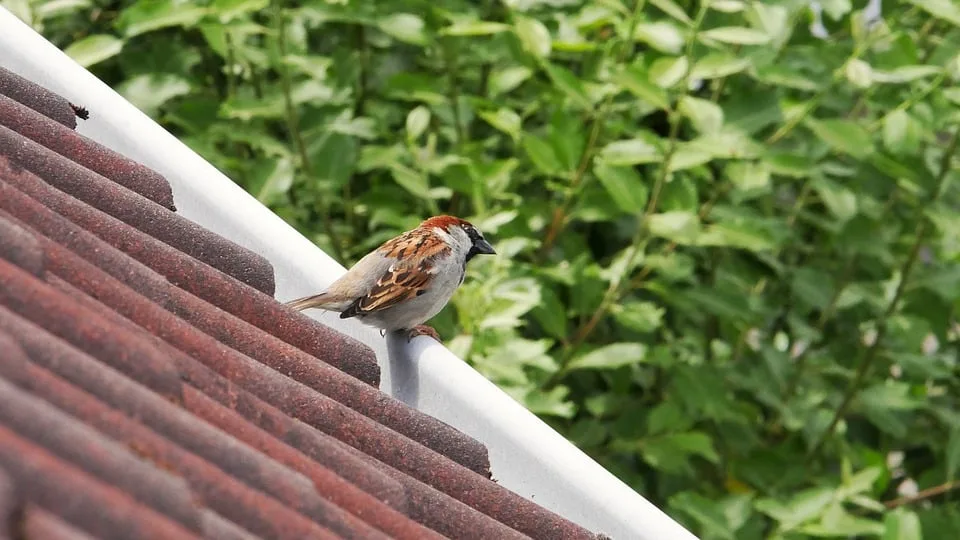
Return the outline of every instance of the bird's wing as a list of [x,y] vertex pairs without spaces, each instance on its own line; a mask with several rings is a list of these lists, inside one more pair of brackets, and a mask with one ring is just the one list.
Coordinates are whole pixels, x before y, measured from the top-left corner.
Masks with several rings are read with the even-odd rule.
[[415,231],[411,231],[383,244],[378,250],[384,257],[394,260],[366,294],[359,297],[340,314],[341,319],[383,310],[426,293],[437,272],[436,258],[449,254],[450,249],[448,245],[434,235]]

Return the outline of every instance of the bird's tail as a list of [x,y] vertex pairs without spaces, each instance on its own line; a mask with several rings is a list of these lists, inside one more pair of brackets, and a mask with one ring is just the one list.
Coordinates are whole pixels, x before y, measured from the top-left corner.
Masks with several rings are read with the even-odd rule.
[[312,295],[287,302],[284,304],[294,310],[298,311],[318,307],[324,308],[329,300],[327,293],[319,293],[321,294]]

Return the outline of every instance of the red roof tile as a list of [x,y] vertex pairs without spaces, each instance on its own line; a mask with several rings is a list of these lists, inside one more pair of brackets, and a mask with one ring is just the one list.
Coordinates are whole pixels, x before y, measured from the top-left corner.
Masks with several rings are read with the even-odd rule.
[[6,403],[0,410],[0,521],[18,519],[25,538],[381,538],[595,538],[590,532],[491,481],[486,447],[461,432],[380,392],[377,362],[370,348],[274,301],[274,268],[266,259],[178,215],[169,183],[158,173],[76,133],[72,106],[60,97],[0,68],[0,351],[0,388]]

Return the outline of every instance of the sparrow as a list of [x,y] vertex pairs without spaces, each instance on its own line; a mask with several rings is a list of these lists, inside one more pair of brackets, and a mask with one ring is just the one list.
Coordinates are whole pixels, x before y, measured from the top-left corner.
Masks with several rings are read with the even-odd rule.
[[427,335],[439,341],[436,331],[422,324],[441,311],[464,280],[467,263],[478,254],[495,254],[495,250],[474,225],[462,219],[447,215],[438,215],[425,220],[416,228],[405,232],[387,241],[361,259],[323,292],[287,302],[286,306],[298,311],[313,308],[339,312],[341,319],[356,317],[361,322],[380,329],[383,336],[387,332],[406,332],[407,342],[419,335]]

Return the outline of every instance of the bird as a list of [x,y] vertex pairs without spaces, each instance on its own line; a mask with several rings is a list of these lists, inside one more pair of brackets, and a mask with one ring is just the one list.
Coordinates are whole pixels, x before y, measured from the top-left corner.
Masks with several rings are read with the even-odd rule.
[[424,220],[419,226],[388,240],[362,258],[343,275],[327,287],[323,292],[286,302],[286,306],[297,311],[315,308],[338,312],[341,319],[356,318],[364,324],[380,329],[382,335],[391,332],[405,333],[408,342],[418,335],[425,335],[441,341],[435,329],[422,324],[441,311],[464,281],[467,263],[478,255],[496,255],[495,250],[478,228],[466,220],[450,215],[437,215]]

